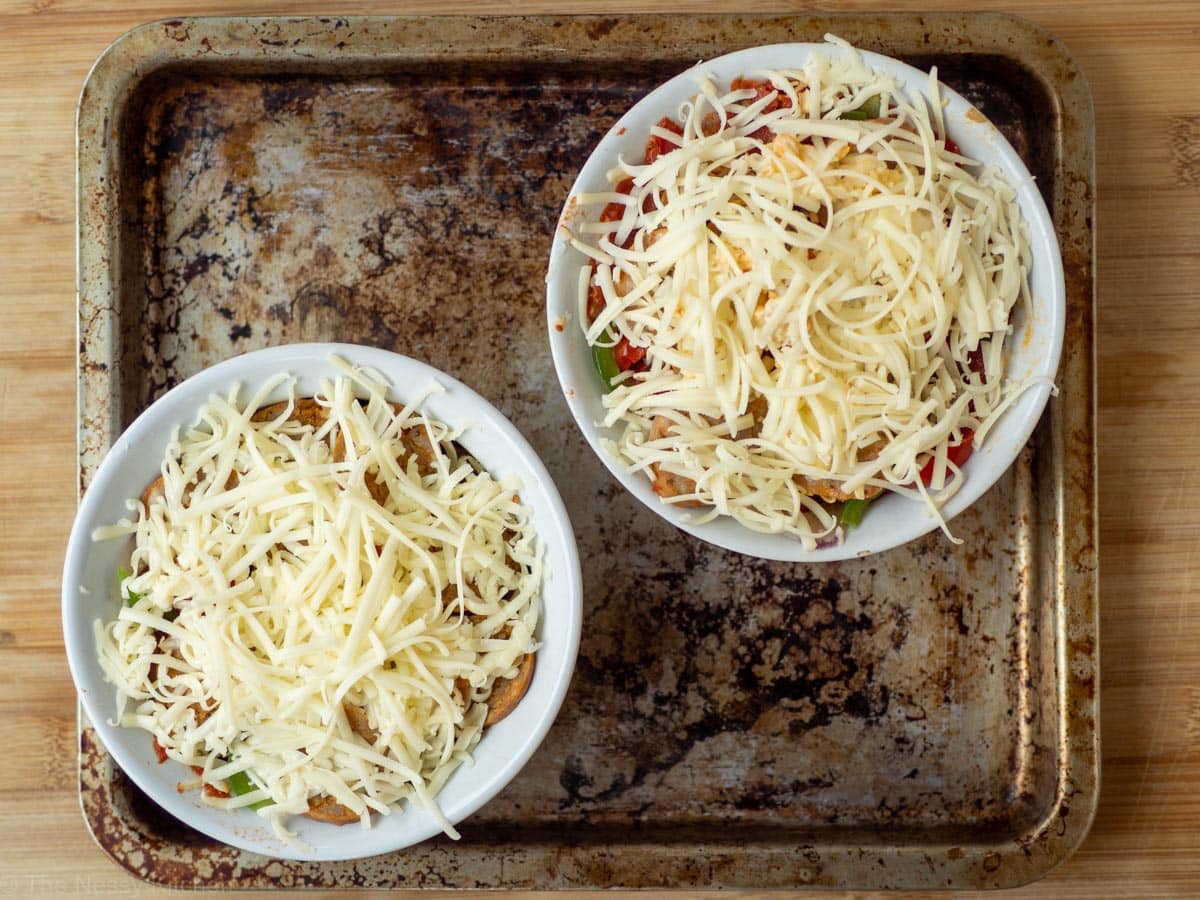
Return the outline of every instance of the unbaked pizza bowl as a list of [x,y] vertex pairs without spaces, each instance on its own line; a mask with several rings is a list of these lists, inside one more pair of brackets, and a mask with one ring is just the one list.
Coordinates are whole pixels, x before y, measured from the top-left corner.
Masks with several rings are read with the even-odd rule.
[[[448,375],[394,353],[356,346],[317,344],[277,347],[228,360],[182,383],[141,415],[117,441],[83,497],[68,546],[63,585],[63,617],[69,662],[86,712],[115,761],[157,805],[210,837],[268,856],[318,860],[350,859],[401,849],[450,829],[502,789],[532,755],[552,723],[570,680],[579,641],[581,585],[573,532],[549,474],[516,429],[487,402]],[[145,679],[142,696],[126,702],[121,727],[114,674]],[[387,802],[388,790],[404,790],[407,779],[429,797]],[[164,537],[163,521],[192,535],[179,545]],[[229,677],[197,669],[198,657]],[[304,777],[320,785],[304,798]],[[362,796],[346,797],[347,783]]]
[[1053,225],[1032,176],[998,130],[960,96],[897,60],[827,42],[754,48],[702,63],[657,88],[618,121],[596,147],[569,194],[555,236],[547,277],[549,334],[555,366],[571,412],[598,456],[628,491],[672,524],[711,543],[758,557],[799,561],[835,560],[881,552],[947,524],[998,480],[1026,444],[1053,389],[1066,318],[1062,266]]

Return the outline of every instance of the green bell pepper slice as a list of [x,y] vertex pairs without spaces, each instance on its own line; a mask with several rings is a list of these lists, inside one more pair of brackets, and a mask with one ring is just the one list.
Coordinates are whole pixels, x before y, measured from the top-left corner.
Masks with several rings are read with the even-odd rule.
[[[132,607],[136,605],[141,599],[142,595],[132,590],[128,590],[125,602],[127,606]],[[120,590],[120,584],[133,575],[132,571],[125,567],[118,568],[118,589]]]
[[[614,379],[619,375],[620,371],[615,358],[614,348],[609,346],[592,345],[591,349],[594,365],[603,382],[605,393],[611,391],[614,385]],[[597,339],[607,344],[613,340],[606,328]]]
[[844,502],[839,515],[839,523],[844,527],[848,528],[857,527],[861,522],[868,506],[870,501],[865,499],[852,499]]
[[881,109],[880,100],[878,94],[863,102],[859,107],[841,112],[840,118],[850,120],[865,120],[879,118]]
[[[244,770],[226,777],[226,782],[231,794],[240,796],[259,789]],[[249,804],[249,808],[257,810],[274,804],[269,798]]]

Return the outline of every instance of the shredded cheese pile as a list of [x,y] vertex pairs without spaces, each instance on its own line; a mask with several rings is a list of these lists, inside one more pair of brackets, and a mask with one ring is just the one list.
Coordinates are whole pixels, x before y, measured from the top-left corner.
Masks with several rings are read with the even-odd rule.
[[216,786],[244,771],[254,790],[206,801],[229,809],[256,804],[284,840],[295,837],[284,825],[289,815],[306,813],[316,797],[341,803],[369,826],[371,812],[386,814],[401,800],[414,797],[456,838],[432,798],[481,738],[489,694],[498,679],[513,677],[524,655],[535,650],[542,566],[528,511],[510,485],[499,483],[458,450],[448,429],[410,406],[398,409],[387,401],[383,382],[343,365],[348,376],[324,384],[317,398],[324,422],[304,424],[291,416],[296,396],[268,422],[251,419],[280,380],[268,384],[245,404],[239,404],[237,388],[205,405],[194,426],[174,435],[162,466],[162,490],[130,521],[97,532],[97,539],[135,534],[130,569],[120,588],[127,603],[114,621],[96,624],[103,670],[117,688],[118,723],[147,730],[171,759],[203,769],[202,782]]
[[[929,75],[928,96],[906,97],[890,77],[872,70],[851,46],[831,37],[839,52],[813,57],[803,70],[746,73],[774,87],[765,97],[750,89],[723,90],[702,75],[698,93],[681,107],[682,138],[659,126],[651,134],[679,146],[645,165],[622,160],[609,181],[632,178],[632,191],[582,195],[582,205],[622,204],[619,217],[581,218],[568,240],[590,259],[579,274],[580,317],[590,344],[601,347],[622,339],[646,352],[646,371],[623,371],[605,400],[605,425],[624,428],[614,450],[631,468],[672,484],[665,501],[711,506],[697,521],[726,515],[757,531],[792,534],[810,548],[837,531],[835,512],[813,495],[812,484],[830,482],[847,496],[867,496],[883,489],[926,499],[934,512],[963,480],[945,450],[971,428],[977,446],[1004,409],[1028,386],[1004,378],[1003,343],[1017,305],[1028,302],[1029,242],[1013,189],[995,172],[947,149],[936,70]],[[586,298],[598,287],[603,292],[604,310],[589,321]],[[860,122],[844,115],[877,103],[879,115]],[[928,492],[917,475],[931,457],[936,467]]]

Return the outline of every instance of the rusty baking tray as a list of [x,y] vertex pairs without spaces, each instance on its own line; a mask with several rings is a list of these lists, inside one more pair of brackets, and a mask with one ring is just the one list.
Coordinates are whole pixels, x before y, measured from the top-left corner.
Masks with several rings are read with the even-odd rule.
[[[502,409],[539,450],[563,492],[578,530],[586,587],[584,634],[575,681],[557,723],[535,758],[501,796],[463,824],[461,843],[438,838],[402,853],[339,865],[272,861],[217,844],[168,818],[132,787],[81,721],[80,792],[85,818],[102,848],[138,877],[175,886],[556,888],[627,887],[1004,887],[1037,878],[1066,857],[1085,836],[1098,800],[1096,486],[1093,359],[1093,109],[1085,80],[1060,43],[1031,24],[1001,15],[935,15],[224,19],[184,19],[147,25],[121,38],[97,63],[83,91],[78,117],[80,489],[121,429],[156,396],[206,365],[256,347],[302,340],[358,341],[398,350],[454,373]],[[543,319],[544,274],[554,221],[579,165],[613,120],[651,87],[699,59],[756,44],[819,39],[830,30],[866,48],[931,66],[1003,128],[1036,175],[1056,221],[1067,269],[1068,331],[1057,396],[1014,469],[955,525],[961,547],[936,534],[874,558],[831,565],[770,564],[719,550],[675,531],[618,489],[574,429],[552,372]]]

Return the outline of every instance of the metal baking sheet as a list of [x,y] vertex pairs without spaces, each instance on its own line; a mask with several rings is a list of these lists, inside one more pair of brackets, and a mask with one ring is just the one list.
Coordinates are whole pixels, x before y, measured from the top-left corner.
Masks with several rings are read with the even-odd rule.
[[[131,786],[81,720],[80,791],[85,818],[102,848],[140,878],[175,886],[412,888],[771,887],[999,887],[1034,880],[1067,856],[1085,835],[1097,802],[1099,756],[1093,331],[1093,124],[1090,94],[1080,72],[1058,41],[1023,20],[988,14],[934,15],[223,19],[182,19],[146,25],[117,41],[92,70],[78,109],[80,489],[122,428],[165,389],[213,362],[254,348],[299,340],[356,341],[397,350],[454,373],[506,412],[541,453],[570,506],[584,562],[586,622],[576,677],[559,719],[537,756],[497,799],[464,823],[460,843],[438,838],[399,854],[340,864],[269,861],[213,842],[167,817]],[[811,566],[762,562],[698,543],[638,506],[603,470],[571,423],[553,373],[545,337],[543,279],[553,226],[574,174],[610,123],[653,86],[700,59],[755,44],[818,39],[828,32],[939,73],[1003,128],[1030,166],[1051,207],[1066,262],[1069,312],[1059,392],[1017,465],[954,526],[960,546],[936,534],[866,560]]]

